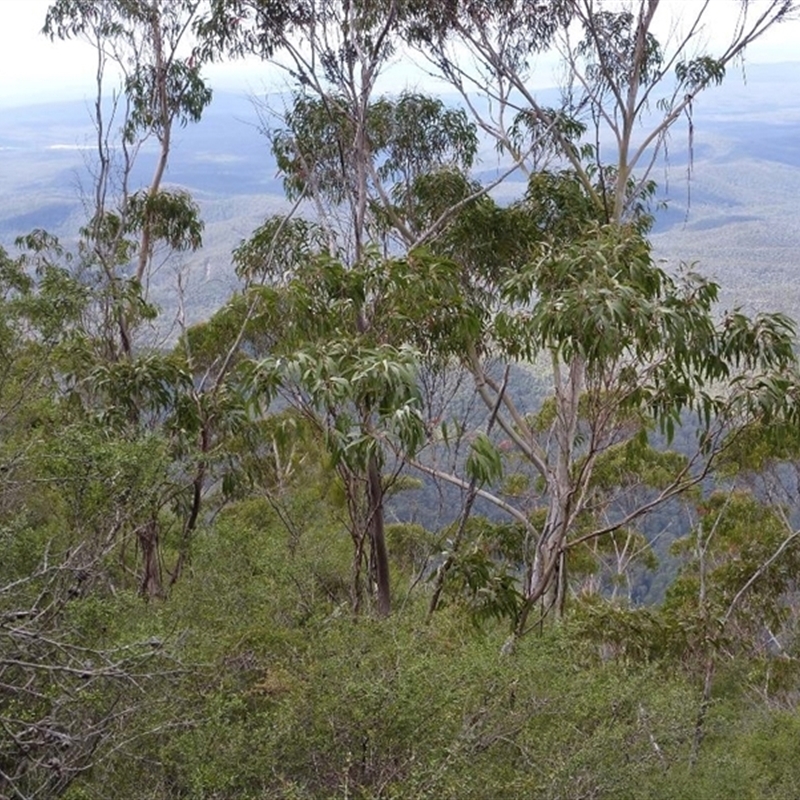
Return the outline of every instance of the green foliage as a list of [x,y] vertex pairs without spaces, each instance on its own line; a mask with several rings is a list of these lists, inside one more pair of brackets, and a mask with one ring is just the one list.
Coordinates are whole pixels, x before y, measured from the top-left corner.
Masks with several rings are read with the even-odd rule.
[[[689,617],[714,619],[719,627],[714,633],[730,640],[727,647],[760,649],[759,638],[764,630],[779,631],[790,613],[790,607],[782,600],[792,588],[800,554],[796,546],[780,551],[780,547],[792,534],[779,510],[760,502],[747,491],[716,492],[698,505],[698,523],[690,536],[682,545],[691,555],[684,568],[668,591],[665,606],[668,613]],[[754,575],[759,577],[744,595],[740,594]]]
[[[690,769],[690,748],[696,716],[696,692],[681,660],[686,636],[681,627],[653,610],[628,610],[595,601],[578,605],[563,627],[545,626],[541,636],[520,642],[514,655],[500,655],[501,636],[487,612],[480,632],[464,624],[460,603],[453,603],[424,626],[414,597],[389,620],[351,619],[347,613],[347,586],[336,582],[350,560],[348,537],[335,535],[337,511],[324,500],[324,469],[320,465],[299,477],[279,514],[270,500],[249,500],[227,508],[198,538],[191,574],[175,588],[168,606],[146,608],[125,592],[114,599],[87,593],[68,610],[69,624],[85,648],[128,646],[150,675],[140,681],[144,694],[121,694],[110,679],[75,695],[83,706],[69,705],[73,725],[102,717],[113,702],[130,701],[93,769],[75,776],[67,796],[85,799],[105,797],[111,785],[119,799],[140,797],[144,785],[153,798],[290,796],[321,799],[346,790],[354,796],[487,798],[568,797],[591,791],[596,797],[666,798],[715,796],[713,787],[726,786],[753,798],[767,789],[780,800],[794,796],[794,713],[755,711],[734,675],[715,701],[700,758]],[[475,595],[476,611],[501,602],[499,574],[496,582],[481,580]],[[510,553],[500,527],[485,522],[481,534]],[[404,530],[407,542],[425,534]]]
[[767,423],[758,421],[734,432],[720,458],[720,470],[723,475],[731,476],[749,472],[757,474],[764,474],[772,464],[796,461],[800,453],[800,429],[790,420]]
[[387,545],[393,561],[398,564],[404,573],[415,577],[426,565],[432,553],[434,542],[434,536],[420,525],[409,523],[395,523],[386,526]]
[[139,359],[108,364],[101,364],[94,368],[87,379],[92,391],[100,394],[100,417],[111,426],[121,426],[144,413],[158,414],[173,409],[177,403],[177,396],[191,386],[191,377],[174,360],[151,354]]
[[416,93],[402,92],[396,100],[381,97],[371,109],[371,123],[377,131],[376,156],[381,163],[377,174],[384,179],[401,180],[407,184],[415,178],[430,173],[434,168],[467,171],[472,167],[478,148],[478,139],[475,125],[469,121],[463,109],[447,108],[440,99]]
[[[605,92],[627,87],[634,74],[645,83],[649,83],[658,77],[664,61],[661,45],[652,33],[639,27],[637,16],[629,10],[616,12],[599,10],[586,18],[584,38],[578,47],[578,53],[588,61],[587,76]],[[638,53],[640,47],[644,54]]]
[[656,662],[670,656],[681,655],[686,645],[686,634],[679,621],[666,618],[656,610],[648,608],[631,608],[595,597],[589,597],[576,604],[568,620],[568,624],[582,644],[578,651],[592,663],[609,659],[628,664],[642,664]]
[[572,18],[571,4],[562,0],[544,5],[533,6],[524,0],[483,0],[477,3],[448,0],[433,6],[420,0],[407,0],[401,7],[401,16],[407,28],[406,34],[411,41],[421,43],[433,48],[435,52],[457,32],[479,35],[487,19],[491,19],[498,29],[498,35],[508,42],[508,56],[516,66],[524,68],[533,54],[546,50],[560,28],[567,25]]
[[602,492],[612,491],[618,487],[642,486],[658,489],[666,488],[682,472],[688,468],[688,460],[685,455],[669,450],[660,450],[651,445],[645,431],[644,435],[628,439],[622,443],[606,450],[596,461],[593,468],[592,487]]
[[[465,170],[471,166],[477,151],[477,137],[475,125],[469,122],[464,110],[447,108],[441,100],[423,95],[405,92],[396,99],[384,97],[372,102],[366,110],[363,123],[356,119],[348,97],[331,93],[321,96],[297,95],[285,118],[286,128],[272,134],[273,153],[279,169],[284,175],[284,189],[289,199],[296,199],[308,193],[320,193],[335,206],[343,202],[353,191],[353,182],[361,164],[377,163],[376,175],[380,180],[394,183],[396,190],[401,192],[418,178],[433,171],[449,168]],[[361,148],[352,149],[357,136],[364,136]]]
[[199,216],[200,209],[187,192],[162,190],[155,193],[139,191],[129,197],[127,209],[130,232],[139,232],[149,226],[151,238],[167,243],[173,251],[198,250],[202,245],[202,235],[203,224]]
[[[588,128],[581,120],[562,109],[545,108],[535,112],[530,109],[525,109],[517,113],[509,130],[510,137],[515,147],[521,151],[526,147],[530,148],[532,157],[545,159],[557,153],[565,142],[571,143],[579,141]],[[547,181],[554,176],[546,170],[532,174],[529,186],[533,189],[543,177]]]
[[678,63],[675,67],[676,77],[680,83],[695,92],[710,84],[720,85],[724,79],[726,70],[723,62],[719,61],[708,55],[703,55],[688,61]]
[[365,465],[370,454],[375,454],[376,440],[360,423],[357,409],[364,409],[381,421],[387,435],[395,437],[411,453],[420,446],[425,435],[424,425],[419,412],[419,397],[415,377],[415,354],[408,348],[399,349],[386,345],[377,348],[353,347],[341,342],[313,351],[297,352],[286,358],[274,357],[263,360],[254,367],[253,378],[255,385],[268,393],[277,386],[285,384],[297,387],[308,395],[309,407],[322,414],[332,415],[332,424],[324,430],[335,463],[341,459],[352,465]]
[[[125,78],[125,93],[131,99],[132,108],[124,132],[127,143],[133,143],[140,132],[154,132],[159,138],[163,138],[167,127],[175,119],[183,126],[199,122],[212,97],[212,91],[200,75],[201,62],[190,59],[183,60],[175,58],[172,52],[164,67],[157,64],[145,64]],[[183,2],[183,8],[178,4],[165,5],[164,9],[170,14],[169,23],[173,28],[173,35],[183,33],[181,27],[186,23],[181,21],[177,13],[179,9],[192,14],[196,6]]]
[[523,207],[526,212],[530,214],[537,228],[541,231],[542,237],[555,242],[566,242],[580,238],[589,222],[593,220],[603,222],[600,210],[571,171],[556,173],[544,170],[531,176],[527,186]]
[[444,363],[463,352],[463,344],[479,337],[484,312],[463,292],[461,268],[456,262],[419,248],[402,259],[392,259],[370,275],[368,284],[380,299],[377,310],[381,315],[377,321],[387,338],[411,343],[420,353],[433,360],[440,359]]
[[470,445],[470,452],[465,466],[465,470],[468,476],[479,484],[495,484],[503,478],[503,468],[500,453],[497,448],[485,434],[479,432]]
[[107,547],[114,539],[115,528],[123,526],[128,534],[162,502],[163,480],[160,476],[169,468],[163,440],[157,435],[129,441],[116,437],[103,425],[89,422],[63,427],[56,441],[39,442],[41,474],[57,492],[66,513],[73,544],[95,542],[100,547]]
[[518,569],[524,558],[526,535],[525,527],[518,523],[498,523],[479,516],[471,516],[465,523],[461,540],[457,547],[453,538],[454,525],[446,529],[439,535],[446,540],[441,556],[447,565],[447,581],[444,587],[444,599],[463,609],[474,624],[480,627],[489,622],[511,622],[512,627],[520,612],[523,600],[518,583]]
[[234,250],[233,259],[238,275],[249,280],[273,278],[286,280],[299,271],[318,253],[324,249],[324,233],[318,225],[301,218],[290,218],[280,215],[276,215],[269,218],[255,230],[249,239],[243,242]]
[[[332,617],[294,620],[275,611],[293,606],[291,583],[280,576],[293,562],[274,563],[276,539],[241,535],[248,514],[242,509],[220,527],[225,556],[233,557],[238,582],[205,581],[229,561],[207,554],[196,562],[197,578],[173,598],[172,618],[187,629],[182,636],[184,654],[202,652],[209,666],[173,691],[169,708],[152,708],[140,723],[154,731],[127,752],[127,774],[118,756],[106,760],[76,785],[89,797],[98,797],[111,779],[120,798],[138,796],[144,779],[154,796],[231,797],[286,796],[320,798],[346,791],[354,796],[512,798],[525,794],[556,798],[591,790],[599,797],[645,797],[662,783],[664,772],[682,774],[693,718],[690,686],[678,675],[611,662],[585,667],[574,660],[574,641],[565,633],[549,632],[511,657],[498,656],[499,637],[472,633],[446,612],[425,629],[413,624],[413,614],[381,622]],[[160,713],[182,716],[182,724],[159,733]],[[264,603],[260,615],[246,615],[251,603]],[[198,606],[196,591],[215,600]],[[226,631],[226,635],[205,636],[205,630]]]
[[[794,323],[782,315],[716,314],[718,286],[688,270],[675,275],[655,263],[648,239],[655,185],[631,172],[639,156],[627,137],[668,64],[687,97],[724,77],[727,60],[670,58],[634,13],[586,9],[583,39],[571,56],[585,61],[585,99],[559,109],[539,107],[513,75],[583,12],[574,2],[320,2],[55,0],[44,25],[51,38],[86,37],[122,66],[127,113],[121,134],[126,157],[153,135],[160,143],[158,166],[147,192],[129,189],[130,161],[114,189],[112,146],[100,114],[96,205],[73,251],[43,230],[22,238],[18,260],[0,249],[0,605],[0,795],[116,798],[560,798],[795,797],[797,634],[793,610],[798,558],[791,512],[741,490],[703,495],[719,462],[735,480],[796,456],[797,372]],[[186,193],[161,189],[173,125],[197,122],[212,96],[199,74],[203,59],[225,52],[276,55],[294,57],[295,96],[271,142],[289,199],[315,201],[319,218],[271,216],[232,255],[245,289],[209,320],[186,330],[170,352],[146,345],[141,334],[159,313],[147,296],[153,253],[195,251],[203,242],[198,207]],[[503,82],[498,120],[509,95],[518,106],[501,147],[522,161],[556,157],[562,171],[532,170],[523,199],[501,206],[470,177],[480,140],[466,112],[419,93],[372,97],[379,69],[396,50],[399,30],[428,45],[445,73],[462,75],[444,54],[451,35],[500,37],[503,47],[490,65]],[[488,418],[441,424],[448,460],[467,477],[445,476],[468,492],[464,518],[434,534],[409,521],[383,527],[384,502],[393,493],[420,486],[402,472],[403,460],[431,444],[430,463],[441,475],[432,410],[423,406],[421,363],[438,379],[456,362],[470,371]],[[619,598],[632,566],[655,568],[655,554],[637,518],[674,493],[693,502],[696,525],[682,544],[683,564],[662,608],[631,608]],[[382,536],[408,590],[392,618],[358,615],[367,585],[386,616],[392,589]],[[617,125],[618,163],[601,163],[600,145],[585,142],[589,119]],[[689,455],[653,447],[655,426],[671,438],[695,411],[696,445]],[[526,396],[526,373],[545,359],[552,370],[553,392]],[[514,521],[468,516],[476,489]],[[178,57],[183,37],[192,27],[201,40],[191,58]],[[425,621],[432,577],[445,609]],[[476,431],[466,454],[449,431]],[[561,626],[539,617],[555,607],[568,609]],[[658,146],[670,123],[648,141]]]

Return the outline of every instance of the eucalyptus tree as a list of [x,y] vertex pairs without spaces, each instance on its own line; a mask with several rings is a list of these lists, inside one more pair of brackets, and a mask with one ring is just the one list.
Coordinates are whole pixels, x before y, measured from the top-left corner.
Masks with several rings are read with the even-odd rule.
[[[796,0],[736,0],[719,6],[710,0],[676,6],[660,0],[554,0],[532,4],[522,0],[486,0],[478,3],[456,1],[438,4],[410,3],[404,13],[407,35],[431,63],[433,71],[458,91],[485,134],[495,140],[503,153],[529,175],[548,164],[563,164],[572,169],[589,195],[608,221],[618,222],[630,217],[673,128],[681,118],[688,118],[691,136],[693,111],[705,89],[721,83],[730,67],[743,60],[750,45],[775,26],[791,18],[798,7]],[[561,68],[561,100],[555,107],[545,104],[532,86],[535,70],[545,56],[555,56]],[[713,26],[718,44],[707,45],[704,38]]]
[[[191,26],[205,5],[199,0],[155,0],[111,1],[57,0],[48,9],[43,32],[51,38],[83,40],[96,50],[95,95],[92,111],[95,136],[92,194],[87,203],[89,222],[83,233],[85,269],[96,268],[107,284],[109,325],[116,329],[116,336],[107,335],[110,357],[132,356],[134,328],[146,311],[148,283],[161,247],[172,251],[195,250],[200,246],[202,227],[196,206],[185,192],[165,189],[163,183],[171,151],[174,127],[198,121],[211,99],[211,91],[201,76],[202,60],[193,53],[189,41]],[[148,158],[146,143],[155,139],[157,147],[150,184],[140,188],[133,185],[134,165]]]
[[[294,309],[297,319],[315,314],[305,342],[295,340],[295,347],[309,357],[308,347],[316,348],[322,370],[330,354],[320,350],[322,329],[328,339],[348,341],[350,349],[362,346],[365,365],[379,354],[385,361],[393,351],[399,359],[386,374],[388,394],[395,392],[391,374],[407,374],[407,357],[385,335],[389,321],[382,312],[377,273],[427,233],[414,227],[406,202],[412,185],[426,175],[470,169],[477,150],[477,136],[464,111],[447,108],[441,100],[410,91],[394,97],[379,95],[379,79],[400,45],[400,3],[326,0],[304,4],[264,4],[239,0],[233,3],[212,3],[211,13],[197,29],[209,53],[255,53],[284,71],[292,93],[289,108],[270,119],[265,109],[263,119],[289,200],[313,219],[313,239],[286,258],[285,235],[298,233],[296,221],[268,220],[241,252],[250,278],[296,291],[300,277],[310,281],[304,292],[309,309]],[[381,615],[390,609],[388,562],[383,527],[385,488],[379,449],[368,448],[366,461],[336,461],[345,472],[357,558],[364,552],[364,532],[369,531],[370,562]],[[343,419],[351,417],[359,438],[377,442],[382,434],[375,427],[384,413],[375,391],[363,392],[353,384],[354,395],[341,391],[341,380],[324,404],[317,389],[314,404],[325,412],[317,418],[330,443]],[[324,302],[312,297],[310,286],[315,286]]]
[[[351,325],[357,336],[383,335],[467,367],[491,419],[485,427],[503,430],[518,457],[529,464],[545,489],[526,493],[527,508],[494,499],[524,527],[528,555],[516,631],[522,631],[533,603],[546,595],[563,599],[567,542],[590,505],[607,522],[591,525],[582,542],[616,531],[647,509],[693,486],[710,466],[733,407],[703,389],[706,383],[731,379],[737,368],[772,373],[792,365],[789,322],[777,316],[752,321],[735,311],[721,330],[711,322],[717,287],[692,274],[670,277],[654,265],[645,237],[654,188],[649,171],[674,122],[751,42],[790,12],[792,3],[745,3],[729,47],[718,57],[690,53],[710,6],[703,2],[688,19],[686,33],[667,51],[653,35],[658,1],[640,3],[637,11],[587,2],[534,4],[513,2],[419,4],[395,2],[272,4],[242,1],[216,4],[199,29],[212,49],[257,52],[285,70],[296,88],[292,106],[268,132],[289,196],[312,207],[329,256],[348,270],[361,270],[369,243],[405,257],[385,260],[379,291],[336,289],[356,309]],[[415,94],[373,101],[378,77],[403,40],[415,41],[459,92],[478,126],[510,157],[506,171],[520,169],[530,177],[526,198],[508,209],[499,209],[469,177],[477,141],[462,112]],[[611,449],[627,447],[654,419],[671,433],[685,409],[703,409],[703,437],[693,456],[657,475],[655,500],[641,481],[619,480],[640,498],[620,519],[619,497],[591,479]],[[547,360],[555,391],[546,409],[520,408],[513,389],[496,380],[487,364],[498,357],[507,363]],[[560,48],[570,83],[560,108],[545,108],[528,87],[529,65],[537,54],[555,46]],[[466,477],[448,476],[471,495],[484,492],[502,461],[483,437]],[[753,342],[765,336],[758,358],[747,360],[745,341]],[[537,530],[530,520],[542,499],[546,517]],[[612,133],[616,147],[607,158],[603,125]],[[476,90],[488,98],[489,117],[475,103]],[[410,264],[417,265],[412,282],[401,277]],[[653,123],[643,118],[653,105],[659,110]],[[275,247],[263,251],[274,266]],[[638,140],[640,123],[651,125]],[[720,343],[736,331],[733,345]]]
[[[81,319],[85,356],[62,383],[85,410],[87,426],[99,419],[118,439],[132,447],[161,439],[162,457],[175,456],[174,469],[164,467],[161,480],[156,479],[148,509],[139,509],[143,516],[129,521],[142,559],[140,586],[144,596],[162,596],[162,517],[165,508],[182,506],[182,479],[195,486],[204,460],[187,454],[205,441],[199,429],[186,424],[187,407],[201,415],[200,396],[192,381],[189,366],[163,354],[164,329],[155,322],[160,312],[149,297],[151,276],[176,254],[196,250],[202,245],[202,224],[197,206],[187,192],[164,186],[176,127],[198,122],[212,95],[201,74],[203,60],[193,49],[189,33],[206,5],[198,0],[57,0],[48,9],[43,32],[51,38],[78,39],[95,48],[95,96],[91,114],[95,130],[93,157],[87,160],[93,188],[84,198],[87,218],[72,252],[52,239],[37,239],[30,257],[33,265],[57,265],[69,257],[69,271],[85,289],[88,304]],[[150,181],[139,187],[136,176],[149,163],[152,168]],[[190,502],[185,525],[192,529],[199,504]]]
[[[435,73],[456,88],[483,134],[493,139],[510,166],[516,165],[528,178],[527,197],[509,210],[494,209],[484,200],[473,204],[471,225],[459,230],[493,239],[491,219],[512,215],[517,247],[487,256],[477,281],[475,248],[432,242],[432,247],[460,261],[487,303],[474,307],[481,334],[463,342],[459,351],[485,404],[487,417],[504,432],[515,456],[532,465],[547,511],[540,527],[530,523],[534,507],[513,509],[498,497],[498,506],[515,515],[531,547],[516,631],[522,631],[533,598],[560,595],[554,575],[564,576],[567,548],[618,529],[653,501],[635,503],[625,514],[592,477],[613,448],[628,448],[649,417],[671,434],[685,409],[702,407],[701,436],[692,456],[655,489],[657,503],[691,486],[710,466],[723,432],[741,410],[744,377],[737,370],[770,373],[770,387],[788,389],[779,372],[793,367],[789,321],[777,316],[751,320],[734,310],[720,329],[712,324],[717,287],[690,272],[671,277],[654,265],[646,239],[655,189],[650,174],[677,119],[691,115],[700,93],[723,79],[726,71],[768,28],[788,18],[796,4],[782,0],[739,3],[728,41],[717,54],[697,49],[703,29],[713,19],[711,2],[682,9],[667,41],[655,36],[669,9],[657,0],[626,3],[490,0],[478,3],[406,4],[401,13],[406,35],[429,60]],[[488,366],[494,360],[545,363],[554,387],[552,399],[540,409],[525,407]],[[555,107],[546,106],[531,87],[532,71],[540,55],[558,53],[565,77],[561,102]],[[576,537],[583,512],[592,506],[609,520]],[[480,480],[496,477],[503,459],[487,452]],[[748,360],[743,340],[767,337],[757,360]],[[705,387],[728,384],[730,407]],[[473,486],[474,478],[449,476],[459,487]]]
[[[539,601],[544,612],[561,607],[566,596],[568,556],[590,543],[625,533],[644,515],[699,484],[746,423],[795,414],[797,381],[793,323],[782,315],[748,317],[736,309],[718,316],[717,285],[688,270],[672,276],[654,261],[646,235],[649,219],[643,212],[633,223],[615,224],[603,220],[578,176],[565,171],[533,176],[525,199],[502,209],[486,197],[463,210],[466,224],[450,228],[454,239],[435,242],[427,259],[451,264],[447,290],[458,296],[436,307],[446,270],[419,270],[417,291],[433,300],[404,313],[417,329],[417,341],[449,353],[466,365],[488,410],[491,424],[503,438],[478,436],[462,472],[436,467],[431,459],[414,461],[416,467],[471,492],[475,491],[518,524],[523,568],[511,617],[518,636],[528,630],[530,613]],[[543,404],[521,394],[508,384],[509,369],[515,364],[527,369],[549,369],[552,391]],[[696,438],[679,454],[653,450],[652,433],[659,430],[668,441],[694,418]],[[504,221],[502,229],[516,232],[504,251],[485,253],[486,222]],[[401,290],[384,301],[400,310],[407,307]],[[446,443],[451,434],[446,425],[430,444]],[[446,561],[458,564],[457,552]]]

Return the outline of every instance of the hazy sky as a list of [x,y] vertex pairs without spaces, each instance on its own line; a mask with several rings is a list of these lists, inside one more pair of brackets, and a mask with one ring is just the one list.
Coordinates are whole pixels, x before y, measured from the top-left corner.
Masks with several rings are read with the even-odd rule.
[[[39,33],[50,0],[0,0],[0,106],[20,105],[32,102],[47,102],[60,99],[78,99],[91,96],[94,59],[92,49],[81,42],[51,42]],[[774,28],[753,46],[747,56],[750,63],[800,61],[800,20],[793,20]],[[211,67],[207,72],[212,84],[218,88],[233,89],[249,92],[260,89],[264,82],[264,73],[259,64],[238,64]],[[739,0],[712,0],[713,11],[704,34],[712,47],[720,42],[738,14]],[[662,0],[676,13],[696,8],[702,0]],[[540,79],[546,84],[552,84],[551,76],[545,68]],[[394,74],[402,74],[398,68]]]

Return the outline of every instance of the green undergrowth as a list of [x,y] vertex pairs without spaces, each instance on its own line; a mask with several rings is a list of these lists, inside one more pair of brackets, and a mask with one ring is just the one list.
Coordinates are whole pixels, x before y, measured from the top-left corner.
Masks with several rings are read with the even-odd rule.
[[148,684],[135,711],[119,721],[113,745],[66,793],[70,800],[166,798],[245,800],[260,798],[338,798],[566,799],[794,798],[800,774],[795,755],[799,723],[793,711],[760,703],[738,682],[740,674],[720,675],[697,750],[695,742],[701,687],[693,670],[666,655],[620,655],[587,635],[585,617],[527,636],[511,655],[500,654],[507,631],[489,626],[478,630],[452,605],[425,622],[425,586],[412,592],[389,619],[352,618],[341,576],[347,574],[349,544],[329,508],[294,507],[295,518],[304,522],[301,536],[291,544],[271,505],[253,499],[226,510],[198,538],[189,571],[167,602],[147,605],[125,592],[101,604],[87,600],[75,606],[74,624],[106,642],[152,641],[162,672]]

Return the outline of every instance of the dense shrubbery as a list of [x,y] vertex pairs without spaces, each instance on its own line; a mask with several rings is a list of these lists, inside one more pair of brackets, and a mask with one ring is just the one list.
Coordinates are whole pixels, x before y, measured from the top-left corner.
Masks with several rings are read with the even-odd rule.
[[[520,642],[513,654],[500,654],[508,629],[490,623],[479,629],[453,604],[425,622],[427,586],[418,586],[389,620],[351,617],[346,586],[337,586],[335,576],[348,573],[347,535],[336,531],[336,508],[306,486],[291,510],[303,534],[291,541],[269,503],[255,498],[228,508],[199,537],[190,570],[167,603],[143,604],[129,591],[88,595],[65,603],[60,629],[72,645],[105,652],[144,645],[142,674],[72,686],[73,710],[86,723],[95,711],[110,717],[92,767],[74,777],[64,796],[74,799],[117,798],[397,798],[643,798],[794,797],[796,786],[794,693],[772,689],[763,669],[777,672],[786,662],[726,661],[720,667],[699,747],[696,743],[703,666],[698,655],[672,640],[659,611],[635,612],[600,604],[577,604],[562,625],[549,625]],[[409,575],[399,576],[398,600]],[[638,635],[650,646],[633,647]]]

